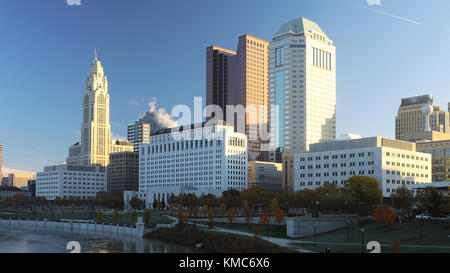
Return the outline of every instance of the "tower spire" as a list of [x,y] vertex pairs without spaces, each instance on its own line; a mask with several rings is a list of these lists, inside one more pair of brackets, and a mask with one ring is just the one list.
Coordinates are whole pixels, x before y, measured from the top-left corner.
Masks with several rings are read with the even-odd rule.
[[98,55],[97,48],[95,48],[94,56],[94,60],[98,60]]

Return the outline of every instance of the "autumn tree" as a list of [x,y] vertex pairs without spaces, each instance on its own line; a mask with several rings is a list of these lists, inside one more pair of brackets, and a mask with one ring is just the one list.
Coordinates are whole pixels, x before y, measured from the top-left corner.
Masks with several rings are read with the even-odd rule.
[[207,209],[208,211],[208,206],[205,204],[203,204],[202,207],[202,214],[203,216],[207,216],[208,212]]
[[376,178],[365,176],[353,176],[349,178],[348,182],[345,186],[345,188],[348,192],[355,200],[360,214],[366,214],[374,207],[380,205],[382,198],[382,193],[380,188],[380,184]]
[[210,208],[208,213],[209,223],[208,225],[209,229],[213,229],[214,225],[214,217],[216,213],[214,208]]
[[438,217],[442,215],[441,211],[441,207],[445,202],[445,200],[442,194],[438,189],[431,187],[426,187],[418,192],[416,196],[418,201],[419,208],[423,211],[427,211],[433,215],[431,216]]
[[396,192],[391,194],[392,206],[403,214],[407,213],[412,210],[411,209],[414,201],[414,197],[412,191],[407,188],[408,187],[404,186],[404,185],[396,189]]
[[273,213],[275,213],[279,207],[278,202],[279,201],[275,198],[271,200],[270,204],[269,208],[270,206],[270,211]]
[[184,213],[183,208],[181,204],[179,204],[177,209],[178,219],[178,225],[181,227],[183,227],[184,223]]
[[113,212],[113,219],[115,223],[117,223],[119,219],[119,212],[116,208]]
[[278,207],[275,212],[275,221],[280,224],[281,223],[284,221],[285,217],[285,215],[282,209]]
[[97,212],[97,219],[98,223],[101,223],[102,219],[102,212],[103,211],[99,210]]
[[136,210],[133,209],[130,213],[130,221],[132,224],[136,223],[137,214]]
[[396,214],[395,214],[389,206],[383,206],[379,205],[373,212],[373,220],[376,222],[382,222],[391,224],[394,223],[397,218]]
[[151,217],[151,211],[147,210],[146,210],[144,214],[144,223],[148,225],[150,223]]
[[246,223],[249,224],[251,220],[252,216],[252,212],[248,202],[249,201],[245,200],[243,202],[245,218],[246,218]]
[[130,199],[129,203],[132,209],[141,209],[145,207],[145,202],[142,200],[136,197],[134,197]]
[[220,206],[220,213],[223,217],[225,215],[226,207],[225,203],[221,203]]
[[232,207],[228,209],[228,213],[227,217],[230,224],[234,222],[233,221],[235,216],[235,211],[234,207]]

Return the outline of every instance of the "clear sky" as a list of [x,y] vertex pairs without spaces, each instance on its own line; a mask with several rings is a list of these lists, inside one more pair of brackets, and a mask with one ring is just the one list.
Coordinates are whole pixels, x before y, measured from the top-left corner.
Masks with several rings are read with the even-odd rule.
[[236,50],[238,36],[246,33],[267,40],[286,22],[296,17],[305,17],[318,23],[337,46],[337,134],[351,132],[366,136],[394,137],[395,115],[402,97],[432,93],[436,103],[447,109],[450,87],[450,1],[446,0],[243,0],[216,1],[212,0],[81,0],[81,5],[69,6],[65,0],[0,0],[0,140],[4,147],[4,167],[39,172],[43,166],[65,161],[69,146],[80,138],[82,94],[95,48],[99,48],[101,60],[108,78],[111,98],[111,125],[114,136],[126,136],[126,125],[136,117],[140,111],[147,109],[152,97],[157,97],[157,107],[165,107],[169,113],[175,104],[193,105],[193,96],[205,96],[205,48],[213,44]]

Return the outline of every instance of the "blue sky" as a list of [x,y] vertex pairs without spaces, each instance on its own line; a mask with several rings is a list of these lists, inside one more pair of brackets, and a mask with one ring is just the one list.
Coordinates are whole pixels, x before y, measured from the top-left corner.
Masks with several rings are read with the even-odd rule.
[[381,5],[369,6],[365,0],[260,0],[256,1],[174,0],[155,1],[133,0],[81,0],[81,6],[68,6],[65,0],[0,0],[0,109],[0,140],[4,147],[4,167],[38,172],[43,166],[65,161],[69,146],[79,139],[81,120],[81,97],[95,47],[100,49],[100,57],[108,77],[111,100],[111,123],[114,136],[126,136],[126,124],[135,119],[140,111],[147,109],[152,97],[157,97],[157,107],[163,107],[170,111],[175,104],[193,105],[193,96],[205,96],[205,48],[213,44],[236,50],[238,36],[246,33],[269,40],[282,24],[294,18],[303,17],[316,21],[337,46],[337,134],[351,132],[366,136],[394,137],[395,115],[402,97],[430,93],[434,95],[435,102],[447,109],[450,87],[450,19],[448,15],[450,0],[381,0]]

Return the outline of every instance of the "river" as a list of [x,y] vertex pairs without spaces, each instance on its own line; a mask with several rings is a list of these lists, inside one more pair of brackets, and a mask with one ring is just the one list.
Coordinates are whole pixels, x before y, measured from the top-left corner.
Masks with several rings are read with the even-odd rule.
[[101,234],[97,233],[85,234],[73,233],[69,231],[54,230],[48,229],[46,230],[27,227],[12,227],[0,225],[0,253],[68,253],[74,249],[68,250],[66,249],[68,242],[74,242],[79,245],[79,249],[81,253],[191,253],[196,251],[192,249],[156,240],[113,234]]

